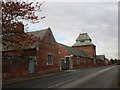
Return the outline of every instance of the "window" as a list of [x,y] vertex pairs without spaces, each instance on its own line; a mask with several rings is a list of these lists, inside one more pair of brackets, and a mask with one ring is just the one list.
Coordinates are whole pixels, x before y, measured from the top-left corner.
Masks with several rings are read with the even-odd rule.
[[81,40],[81,42],[85,42],[85,40]]
[[77,64],[80,64],[80,57],[77,57]]
[[23,60],[24,58],[24,56],[20,56],[12,55],[4,55],[3,54],[2,59],[7,60]]
[[48,58],[47,65],[53,65],[53,58],[51,53],[48,53]]
[[88,39],[87,41],[86,39],[86,42],[90,42],[92,41]]
[[2,59],[4,59],[11,60],[11,56],[6,55],[2,55]]

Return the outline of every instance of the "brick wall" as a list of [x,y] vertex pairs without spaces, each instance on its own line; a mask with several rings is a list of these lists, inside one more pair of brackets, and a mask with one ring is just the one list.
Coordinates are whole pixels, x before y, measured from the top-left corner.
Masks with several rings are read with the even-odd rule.
[[36,50],[34,49],[32,50],[27,50],[19,51],[15,51],[3,52],[2,55],[3,53],[2,62],[2,79],[4,80],[18,78],[23,77],[28,75],[28,62],[31,57],[31,54],[33,57],[36,53]]
[[72,57],[73,63],[73,68],[77,69],[78,68],[86,67],[86,64],[84,63],[86,59],[81,57],[80,58],[80,63],[78,65],[77,60],[77,56],[73,56],[75,57]]
[[84,51],[89,55],[95,58],[96,56],[96,47],[93,45],[87,45],[85,46],[73,46],[73,47]]
[[[53,36],[51,31],[47,32],[49,33],[46,33],[45,37],[38,42],[39,44],[38,49],[30,50],[29,49],[17,51],[13,50],[14,51],[7,51],[3,52],[3,55],[6,56],[12,56],[10,57],[16,56],[20,56],[20,55],[24,57],[20,59],[18,58],[17,58],[13,60],[7,58],[3,58],[2,67],[3,65],[3,80],[8,79],[21,78],[19,77],[29,76],[28,69],[28,63],[30,59],[32,56],[36,57],[35,69],[35,73],[34,73],[35,75],[38,74],[42,75],[43,74],[54,71],[58,71],[60,70],[60,66],[59,59],[60,61],[59,53],[59,49],[58,45],[55,40]],[[48,53],[52,53],[51,54],[53,58],[53,65],[47,65],[48,57]]]
[[[77,63],[77,56],[72,56],[71,58],[73,65],[74,70],[75,69],[80,68],[92,66],[94,65],[93,59],[86,58],[84,57],[80,57],[80,64]],[[60,58],[66,59],[65,58],[65,56],[70,56],[72,54],[69,52],[63,47],[59,45],[60,53],[61,51]]]
[[65,49],[65,48],[60,45],[59,46],[60,54],[60,58],[65,58],[65,56],[70,56],[72,54]]
[[[55,40],[51,32],[48,32],[42,40],[40,41],[39,48],[37,52],[37,59],[36,72],[39,73],[44,73],[52,71],[59,71],[60,70],[60,66],[59,59],[60,61],[59,53],[59,49],[58,45]],[[48,57],[48,53],[50,53],[52,55],[53,59],[53,65],[47,65]]]
[[101,60],[97,60],[97,66],[103,66],[107,65],[105,61]]

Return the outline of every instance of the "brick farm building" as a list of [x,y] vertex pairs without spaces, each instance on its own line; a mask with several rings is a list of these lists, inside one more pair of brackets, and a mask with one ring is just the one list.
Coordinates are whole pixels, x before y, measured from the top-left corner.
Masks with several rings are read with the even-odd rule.
[[104,56],[106,55],[96,55],[96,47],[92,42],[92,40],[87,33],[84,33],[80,34],[76,40],[76,43],[71,47],[58,43],[55,39],[50,28],[47,28],[47,29],[31,32],[27,33],[29,34],[37,37],[41,39],[36,43],[34,43],[31,47],[27,48],[24,49],[19,52],[16,50],[3,50],[2,53],[2,78],[3,80],[7,80],[24,77],[32,76],[37,75],[41,75],[46,74],[50,72],[57,72],[62,70],[75,69],[86,67],[100,66],[107,65],[108,65],[108,59]]

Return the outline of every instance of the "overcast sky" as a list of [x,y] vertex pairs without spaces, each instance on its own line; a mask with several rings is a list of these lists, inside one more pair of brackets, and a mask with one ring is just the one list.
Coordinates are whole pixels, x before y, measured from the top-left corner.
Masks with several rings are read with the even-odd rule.
[[29,24],[29,27],[30,31],[39,30],[43,28],[45,28],[50,27],[54,35],[57,42],[70,46],[72,46],[75,42],[76,39],[80,33],[87,32],[92,39],[92,41],[96,46],[97,55],[98,54],[105,54],[107,58],[118,58],[118,3],[116,2],[46,2],[42,7],[42,12],[41,12],[37,14],[41,16],[46,16],[46,18],[39,23],[37,24]]

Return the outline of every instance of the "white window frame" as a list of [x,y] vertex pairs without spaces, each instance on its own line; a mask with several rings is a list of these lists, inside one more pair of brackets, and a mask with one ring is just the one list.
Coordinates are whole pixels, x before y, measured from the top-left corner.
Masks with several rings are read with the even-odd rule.
[[[50,53],[48,53],[47,56],[47,65],[53,65],[53,55]],[[51,58],[50,56],[51,54]]]

